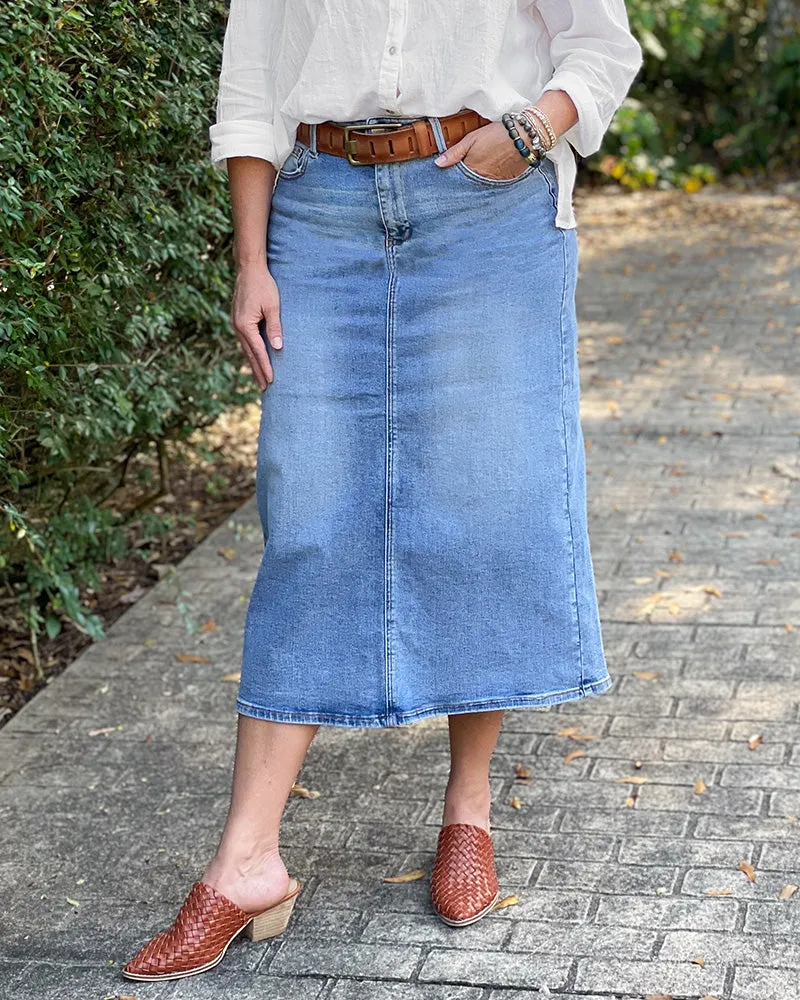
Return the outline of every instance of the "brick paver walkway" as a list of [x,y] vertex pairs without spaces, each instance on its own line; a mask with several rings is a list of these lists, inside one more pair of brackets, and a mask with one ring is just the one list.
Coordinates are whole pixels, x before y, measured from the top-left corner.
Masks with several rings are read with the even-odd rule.
[[[271,942],[235,941],[220,969],[193,979],[153,986],[122,981],[116,969],[147,937],[169,922],[214,847],[226,810],[235,726],[235,683],[221,679],[238,668],[241,625],[262,546],[252,501],[181,563],[180,577],[197,623],[215,619],[218,629],[190,636],[163,580],[0,732],[0,912],[0,996],[17,1000],[89,1000],[112,997],[307,1000],[509,1000],[551,993],[567,1000],[663,995],[724,1000],[795,1000],[800,972],[800,897],[778,900],[784,886],[800,883],[800,664],[800,518],[792,490],[798,477],[798,375],[792,342],[800,322],[800,211],[785,198],[697,196],[686,210],[673,196],[592,196],[582,204],[581,349],[593,547],[608,658],[616,683],[612,693],[555,709],[509,713],[493,764],[493,830],[503,891],[520,899],[470,928],[448,929],[429,910],[426,881],[387,885],[381,878],[419,867],[430,871],[447,769],[446,719],[440,718],[399,730],[321,730],[299,779],[320,797],[290,800],[284,824],[285,856],[305,885],[288,932]],[[518,762],[532,769],[530,784],[514,780]],[[744,859],[756,870],[754,883],[738,867]],[[175,654],[198,654],[205,662],[179,661]]]

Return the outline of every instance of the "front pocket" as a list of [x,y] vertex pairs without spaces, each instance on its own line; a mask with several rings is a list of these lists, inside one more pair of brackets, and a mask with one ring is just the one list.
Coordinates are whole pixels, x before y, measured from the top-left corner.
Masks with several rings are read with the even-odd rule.
[[513,186],[523,181],[534,173],[539,169],[540,163],[528,164],[522,172],[513,178],[501,179],[490,178],[479,174],[473,170],[460,159],[455,165],[459,170],[462,175],[472,182],[485,187],[508,187]]
[[297,140],[292,150],[285,160],[278,173],[279,179],[293,179],[302,176],[306,169],[311,155],[311,148]]

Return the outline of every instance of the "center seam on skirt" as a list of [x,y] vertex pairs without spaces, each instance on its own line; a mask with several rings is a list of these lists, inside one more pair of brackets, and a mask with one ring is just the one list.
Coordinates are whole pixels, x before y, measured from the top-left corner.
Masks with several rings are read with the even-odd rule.
[[385,338],[386,366],[385,408],[386,446],[385,506],[385,663],[386,712],[389,717],[394,712],[392,631],[393,621],[393,513],[392,504],[394,480],[394,324],[396,277],[396,260],[395,241],[387,234],[385,242],[389,275],[387,290],[387,306]]

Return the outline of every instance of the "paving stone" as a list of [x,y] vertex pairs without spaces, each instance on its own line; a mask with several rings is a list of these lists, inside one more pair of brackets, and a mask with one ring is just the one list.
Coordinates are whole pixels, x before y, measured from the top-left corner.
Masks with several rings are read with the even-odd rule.
[[306,975],[347,976],[366,978],[407,980],[415,969],[422,955],[421,947],[395,943],[390,944],[352,942],[325,942],[297,938],[286,940],[269,963],[268,970],[271,976],[302,976]]
[[793,938],[763,937],[753,934],[669,931],[665,936],[658,956],[660,960],[687,961],[697,958],[704,958],[727,964],[800,969],[800,942]]
[[330,1000],[483,1000],[484,991],[480,987],[461,986],[449,984],[432,984],[342,980],[335,983],[329,996]]
[[393,914],[381,914],[371,918],[363,930],[360,940],[367,942],[405,942],[411,944],[423,944],[440,945],[447,948],[501,948],[508,933],[508,927],[505,921],[492,920],[487,917],[473,925],[457,928],[449,927],[435,915]]
[[629,991],[639,995],[655,993],[696,997],[708,993],[719,995],[722,991],[725,979],[725,965],[709,961],[704,968],[692,964],[657,961],[645,961],[603,960],[587,958],[578,960],[578,970],[574,988],[585,991]]
[[[84,1000],[129,994],[132,982],[121,977],[117,971],[108,968],[34,961],[29,964],[18,980],[4,985],[10,991],[0,994],[12,1000],[43,1000],[51,998],[62,1000]],[[169,987],[168,983],[136,983],[136,1000],[162,1000],[166,995]]]
[[449,982],[482,985],[499,985],[540,989],[544,985],[551,990],[562,988],[565,984],[571,963],[571,959],[555,957],[483,950],[454,950],[434,947],[428,955],[419,973],[420,981]]
[[701,930],[734,929],[739,905],[734,899],[718,898],[697,900],[672,897],[651,898],[618,896],[600,898],[596,916],[597,923],[620,927]]
[[[325,979],[304,977],[291,978],[229,971],[226,966],[220,965],[209,973],[170,983],[163,1000],[183,1000],[187,998],[194,1000],[217,1000],[231,998],[238,1000],[264,1000],[265,996],[272,1000],[316,1000],[322,996],[325,989]],[[135,989],[136,1000],[148,1000],[139,993],[139,984],[131,982],[124,989]]]
[[671,890],[676,880],[676,873],[673,867],[635,866],[568,861],[570,862],[545,862],[536,883],[536,888],[578,888],[604,894],[639,894],[650,895],[663,886]]
[[507,950],[528,952],[536,954],[553,954],[576,957],[588,956],[605,958],[610,954],[620,954],[632,959],[648,960],[653,954],[657,939],[656,933],[642,930],[586,924],[576,925],[554,922],[522,921],[514,924],[506,945]]
[[731,1000],[789,1000],[797,995],[797,972],[793,970],[758,969],[749,967],[742,967],[736,969]]

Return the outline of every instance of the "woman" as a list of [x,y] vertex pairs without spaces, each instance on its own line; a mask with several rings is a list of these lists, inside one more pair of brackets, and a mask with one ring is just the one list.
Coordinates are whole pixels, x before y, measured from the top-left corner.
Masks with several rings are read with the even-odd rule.
[[131,979],[168,979],[213,967],[242,928],[258,940],[284,930],[300,887],[278,854],[279,822],[290,789],[319,725],[398,727],[432,715],[448,714],[451,766],[431,883],[432,907],[448,925],[469,924],[490,912],[499,895],[490,829],[489,763],[506,709],[554,704],[603,692],[612,684],[604,660],[587,530],[575,321],[576,231],[571,199],[578,155],[593,154],[641,63],[641,49],[629,30],[624,0],[233,0],[225,37],[216,122],[211,128],[212,160],[227,169],[233,209],[236,279],[230,318],[263,396],[256,490],[266,545],[247,613],[238,703],[238,736],[230,810],[218,849],[202,880],[194,884],[173,925],[146,944],[124,970]]

